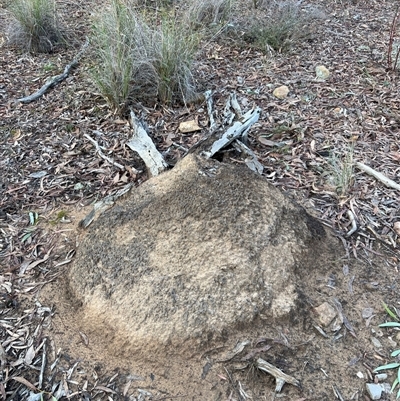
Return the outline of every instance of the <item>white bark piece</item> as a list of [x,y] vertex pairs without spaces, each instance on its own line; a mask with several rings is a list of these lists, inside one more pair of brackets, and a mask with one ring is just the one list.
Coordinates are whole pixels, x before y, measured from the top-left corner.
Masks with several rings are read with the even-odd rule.
[[275,377],[276,381],[276,385],[275,392],[280,392],[284,384],[288,383],[298,387],[301,384],[298,380],[291,376],[286,374],[276,367],[259,357],[256,361],[256,367],[261,370],[270,374]]
[[253,151],[244,144],[244,143],[237,139],[234,143],[233,146],[238,150],[250,156],[245,159],[245,161],[246,165],[253,171],[261,175],[262,175],[264,166],[258,161],[257,157]]
[[380,173],[368,166],[362,163],[358,162],[356,162],[356,166],[361,170],[374,177],[385,185],[400,191],[400,184],[398,184],[385,176],[381,173]]
[[204,94],[206,100],[207,106],[207,110],[209,118],[210,128],[210,132],[213,132],[216,126],[216,123],[213,114],[213,109],[212,92],[211,90],[207,90]]
[[262,109],[258,108],[249,111],[244,115],[242,121],[238,121],[233,124],[223,135],[220,139],[214,142],[210,151],[208,152],[204,152],[203,154],[206,158],[210,158],[223,148],[241,136],[245,136],[248,131],[254,123],[258,121]]
[[128,147],[139,154],[139,155],[145,163],[148,169],[151,176],[156,176],[165,170],[168,166],[160,152],[156,148],[153,142],[132,110],[130,114],[131,118],[131,125],[133,130],[133,134],[131,138],[127,143]]

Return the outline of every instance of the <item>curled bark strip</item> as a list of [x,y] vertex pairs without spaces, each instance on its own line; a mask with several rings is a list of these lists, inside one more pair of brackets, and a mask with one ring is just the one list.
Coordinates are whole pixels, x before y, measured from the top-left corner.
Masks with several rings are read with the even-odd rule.
[[357,229],[357,225],[356,220],[352,211],[348,210],[347,213],[348,216],[352,225],[352,228],[346,233],[346,237],[350,237]]
[[31,95],[15,100],[15,104],[21,103],[25,104],[30,103],[36,100],[44,94],[51,88],[52,88],[67,78],[73,68],[77,66],[82,55],[87,48],[89,44],[89,39],[87,38],[82,48],[76,56],[71,63],[66,66],[63,73],[54,77],[50,79],[36,92]]

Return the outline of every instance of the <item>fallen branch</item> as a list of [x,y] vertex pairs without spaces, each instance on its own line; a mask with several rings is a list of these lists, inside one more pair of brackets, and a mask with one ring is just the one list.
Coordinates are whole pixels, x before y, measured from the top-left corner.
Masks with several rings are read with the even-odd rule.
[[385,185],[400,191],[400,185],[368,166],[362,163],[358,162],[356,162],[356,167],[357,167],[361,170],[374,177]]
[[99,201],[95,203],[93,208],[89,214],[83,219],[79,223],[79,227],[85,229],[93,222],[97,214],[99,214],[104,211],[112,207],[117,199],[125,194],[130,191],[130,190],[135,184],[131,183],[118,191],[114,195],[110,195]]
[[111,164],[117,167],[122,170],[125,170],[125,167],[122,165],[116,162],[104,154],[101,149],[99,144],[92,138],[87,134],[85,133],[84,135],[89,141],[93,143],[96,149],[96,150],[100,157],[107,161]]
[[270,374],[275,377],[276,381],[276,385],[275,392],[280,392],[284,384],[288,383],[298,387],[300,386],[300,382],[292,376],[286,374],[279,369],[261,358],[256,359],[256,367],[261,370]]
[[87,38],[82,48],[76,56],[71,63],[66,66],[63,73],[52,78],[47,81],[38,91],[33,94],[23,98],[17,99],[15,102],[15,104],[21,103],[26,104],[36,100],[44,94],[51,88],[52,88],[67,78],[73,68],[77,66],[82,55],[87,48],[89,44],[89,39]]
[[253,171],[261,175],[262,175],[264,166],[258,161],[257,157],[253,151],[244,144],[244,143],[237,139],[233,144],[233,145],[239,152],[243,152],[249,156],[245,160],[246,165]]
[[133,130],[133,134],[131,138],[127,143],[127,146],[139,154],[139,155],[145,163],[148,169],[151,176],[156,176],[165,170],[168,166],[160,152],[156,148],[153,142],[149,136],[141,123],[132,110],[131,110],[130,114],[131,118],[131,125]]
[[214,142],[210,151],[208,152],[203,152],[203,154],[206,158],[210,158],[223,148],[241,136],[245,136],[253,124],[257,122],[261,113],[261,109],[257,107],[257,108],[249,111],[244,115],[242,121],[238,121],[233,124],[223,135],[220,139]]

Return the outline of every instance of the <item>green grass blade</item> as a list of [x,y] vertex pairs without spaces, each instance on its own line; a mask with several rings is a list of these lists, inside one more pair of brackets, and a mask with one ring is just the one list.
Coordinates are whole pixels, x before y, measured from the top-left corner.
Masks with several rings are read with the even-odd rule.
[[397,377],[395,381],[398,380],[396,381],[400,382],[400,368],[399,368],[397,373]]
[[385,365],[380,366],[375,369],[374,368],[374,372],[378,372],[379,371],[388,369],[392,369],[400,367],[400,363],[399,363],[395,362],[397,363],[392,363]]
[[389,322],[381,324],[380,323],[379,327],[400,327],[400,323],[396,322]]
[[391,310],[387,304],[383,302],[383,306],[388,315],[392,317],[393,319],[398,321],[399,320],[396,314]]
[[399,355],[400,353],[400,349],[393,351],[391,354],[392,357],[395,357]]
[[396,387],[399,383],[399,382],[398,378],[396,378],[393,383],[391,388],[391,392],[393,392]]

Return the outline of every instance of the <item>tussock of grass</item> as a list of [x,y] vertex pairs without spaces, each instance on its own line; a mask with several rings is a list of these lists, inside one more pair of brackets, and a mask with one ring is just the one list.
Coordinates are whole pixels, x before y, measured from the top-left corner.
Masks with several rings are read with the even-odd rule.
[[92,72],[92,76],[101,94],[108,102],[112,108],[119,110],[125,106],[129,98],[131,90],[131,81],[133,74],[133,50],[140,39],[141,34],[145,36],[147,32],[141,31],[141,27],[139,23],[128,7],[118,1],[113,1],[112,5],[106,8],[102,14],[96,17],[93,28],[92,42],[95,48],[96,54],[96,66]]
[[93,72],[94,80],[100,91],[112,108],[122,113],[126,112],[128,105],[135,101],[153,102],[159,100],[165,104],[176,100],[188,102],[195,92],[191,70],[195,55],[198,49],[199,39],[186,26],[179,23],[174,15],[165,11],[159,13],[149,21],[134,7],[128,5],[119,0],[113,0],[111,5],[95,20],[92,40],[96,49],[96,66]]
[[30,52],[52,52],[55,46],[65,41],[58,19],[54,0],[15,0],[10,4],[9,9],[13,20],[10,24],[8,33],[9,39],[9,43],[17,45]]
[[232,8],[233,0],[204,0],[200,1],[196,0],[189,0],[184,17],[188,25],[192,26],[195,29],[203,28],[218,24],[229,19]]
[[329,161],[330,169],[330,184],[334,186],[337,194],[340,197],[346,196],[353,184],[354,180],[354,162],[353,158],[354,152],[354,147],[349,147],[344,155],[339,155],[335,154],[331,157]]
[[257,2],[257,7],[266,9],[268,15],[264,18],[256,18],[250,24],[246,39],[261,49],[268,51],[272,49],[276,51],[287,51],[297,42],[307,39],[310,35],[312,31],[311,22],[322,16],[318,10],[309,8],[306,10],[302,9],[302,0],[293,0],[279,1]]

